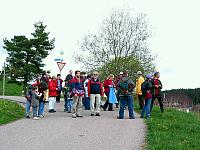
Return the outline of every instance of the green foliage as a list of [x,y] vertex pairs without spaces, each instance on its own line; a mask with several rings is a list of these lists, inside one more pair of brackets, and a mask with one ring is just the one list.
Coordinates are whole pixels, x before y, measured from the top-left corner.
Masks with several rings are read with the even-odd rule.
[[[22,94],[23,86],[19,84],[11,83],[8,84],[8,81],[6,81],[5,86],[5,95],[10,96],[21,96]],[[3,82],[4,81],[0,80],[0,95],[4,94],[3,93]]]
[[134,81],[136,78],[136,74],[138,70],[142,71],[143,72],[148,72],[145,69],[137,59],[131,56],[129,57],[122,57],[115,59],[114,59],[111,61],[107,63],[101,67],[100,67],[98,71],[99,71],[102,78],[105,79],[109,74],[113,74],[117,77],[121,71],[124,72],[122,71],[127,70],[129,71],[129,75]]
[[194,105],[199,104],[200,104],[200,88],[197,88],[193,89],[176,89],[164,91],[164,92],[167,96],[167,94],[172,94],[172,95],[174,94],[185,95],[189,97],[191,100],[192,98],[192,101]]
[[8,123],[12,121],[14,121],[20,118],[24,117],[24,113],[25,111],[23,107],[19,105],[15,102],[11,102],[7,100],[0,99],[0,125]]
[[9,40],[5,38],[4,41],[5,46],[4,47],[7,51],[9,56],[7,57],[7,61],[9,64],[8,66],[10,74],[11,79],[14,80],[20,79],[20,80],[24,81],[24,86],[26,87],[27,86],[27,82],[31,80],[38,74],[42,73],[43,71],[42,67],[44,67],[44,64],[42,63],[43,59],[47,57],[49,53],[48,52],[54,48],[54,43],[55,39],[50,40],[48,36],[49,36],[49,33],[45,32],[46,26],[41,22],[37,22],[39,23],[34,24],[35,30],[34,34],[33,32],[32,34],[33,38],[29,39],[25,36],[23,35],[19,36],[15,36],[10,40]]

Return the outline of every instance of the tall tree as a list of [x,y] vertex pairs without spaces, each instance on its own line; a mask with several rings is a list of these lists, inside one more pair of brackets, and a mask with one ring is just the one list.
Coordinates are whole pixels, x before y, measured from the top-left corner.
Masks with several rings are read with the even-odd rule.
[[37,22],[39,23],[34,24],[35,30],[33,34],[32,32],[33,38],[29,39],[27,37],[23,35],[19,36],[15,36],[10,40],[9,40],[5,38],[4,41],[5,46],[4,47],[7,51],[9,56],[6,59],[9,64],[10,69],[12,74],[11,76],[15,79],[21,79],[23,82],[25,92],[27,87],[27,82],[31,80],[37,75],[43,72],[43,70],[44,64],[42,63],[43,59],[47,57],[49,53],[47,52],[50,51],[54,48],[54,43],[55,39],[49,39],[49,32],[45,32],[46,26],[41,22]]
[[80,50],[74,56],[75,59],[79,64],[82,63],[86,70],[95,69],[101,67],[110,62],[115,63],[116,69],[120,70],[122,60],[127,57],[130,57],[138,60],[140,64],[146,72],[151,72],[154,68],[154,64],[153,62],[155,58],[151,54],[148,48],[147,40],[150,35],[148,20],[145,14],[140,14],[133,18],[128,11],[124,10],[114,10],[108,17],[104,19],[102,25],[101,25],[98,33],[94,34],[89,34],[84,37],[82,42],[80,42]]

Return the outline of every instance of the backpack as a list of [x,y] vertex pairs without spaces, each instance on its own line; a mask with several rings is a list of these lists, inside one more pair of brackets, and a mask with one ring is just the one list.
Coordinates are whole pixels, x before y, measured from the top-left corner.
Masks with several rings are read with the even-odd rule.
[[142,95],[145,97],[147,93],[147,84],[145,80],[141,85]]
[[39,86],[39,89],[42,91],[44,91],[48,89],[48,86],[46,82],[41,82]]
[[31,101],[32,97],[32,91],[30,90],[26,93],[25,98],[29,101]]
[[121,84],[120,84],[122,92],[125,93],[127,93],[129,90],[129,85],[128,80],[124,81],[125,80],[121,80]]

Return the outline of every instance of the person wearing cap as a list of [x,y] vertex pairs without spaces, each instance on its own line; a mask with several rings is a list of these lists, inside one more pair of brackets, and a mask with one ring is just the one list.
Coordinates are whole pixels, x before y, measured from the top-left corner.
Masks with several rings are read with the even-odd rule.
[[154,78],[152,79],[153,91],[153,98],[152,98],[150,111],[152,111],[153,105],[155,100],[157,99],[159,102],[161,112],[164,112],[163,100],[163,96],[161,90],[163,86],[162,87],[162,82],[158,79],[160,78],[160,74],[159,72],[155,72],[154,74]]
[[145,111],[146,113],[146,118],[149,119],[150,117],[150,109],[152,98],[152,84],[151,80],[152,76],[149,74],[147,75],[146,76],[146,80],[142,83],[141,87],[143,96],[144,98],[145,104],[143,108],[141,113],[141,117],[139,118],[144,118]]
[[[100,116],[100,106],[101,96],[103,96],[103,92],[102,83],[100,81],[99,76],[98,78],[99,74],[96,70],[93,74],[92,78],[90,80],[89,78],[88,85],[88,95],[90,98],[90,102],[91,106],[90,104],[91,116],[97,115],[95,116]],[[96,111],[95,108],[95,99],[96,101]]]
[[121,79],[118,83],[117,85],[117,89],[119,93],[120,99],[120,103],[119,116],[116,118],[120,119],[124,119],[124,109],[127,102],[129,113],[129,119],[135,119],[133,111],[133,98],[132,93],[135,86],[134,82],[128,77],[128,71],[124,71],[123,73],[123,77]]
[[143,109],[144,103],[144,101],[142,93],[141,86],[144,81],[144,79],[142,75],[142,72],[140,71],[137,72],[138,78],[136,81],[136,95],[137,95],[140,108],[141,109]]
[[54,107],[56,100],[58,88],[58,84],[57,79],[55,75],[53,75],[51,80],[50,80],[48,84],[49,94],[49,113],[53,113],[57,111],[54,110]]
[[106,78],[108,79],[104,80],[104,85],[103,83],[105,95],[107,96],[107,99],[104,105],[103,106],[103,110],[106,111],[107,109],[108,106],[108,111],[113,111],[113,104],[111,103],[109,103],[109,98],[110,88],[113,87],[114,87],[114,80],[113,82],[114,78],[114,76],[115,75],[111,74]]
[[72,113],[72,118],[81,117],[83,117],[80,113],[79,109],[82,107],[82,98],[84,95],[85,94],[84,89],[83,82],[80,77],[81,73],[78,69],[76,72],[75,70],[75,77],[71,79],[70,84],[71,89],[72,89],[70,93],[70,97],[71,96],[73,100]]

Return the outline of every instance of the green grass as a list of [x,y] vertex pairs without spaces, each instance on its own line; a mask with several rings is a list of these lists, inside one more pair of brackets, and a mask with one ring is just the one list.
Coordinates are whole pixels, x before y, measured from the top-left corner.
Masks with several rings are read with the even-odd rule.
[[24,112],[25,112],[24,108],[16,103],[17,102],[13,102],[6,100],[0,99],[0,125],[8,123],[14,121],[23,117],[24,117]]
[[[200,149],[200,120],[196,114],[192,113],[187,113],[179,111],[175,109],[166,109],[164,113],[161,113],[159,108],[158,107],[154,107],[152,112],[151,115],[151,119],[149,120],[145,120],[147,126],[146,145],[146,149],[149,150],[196,150]],[[135,102],[135,111],[139,113],[140,113],[139,108],[140,107],[136,104],[139,102]]]
[[[6,81],[5,88],[5,95],[10,96],[21,96],[22,94],[22,89],[23,89],[22,85],[12,84],[7,84],[7,83]],[[3,82],[4,81],[0,80],[0,95],[4,94],[3,93]]]

